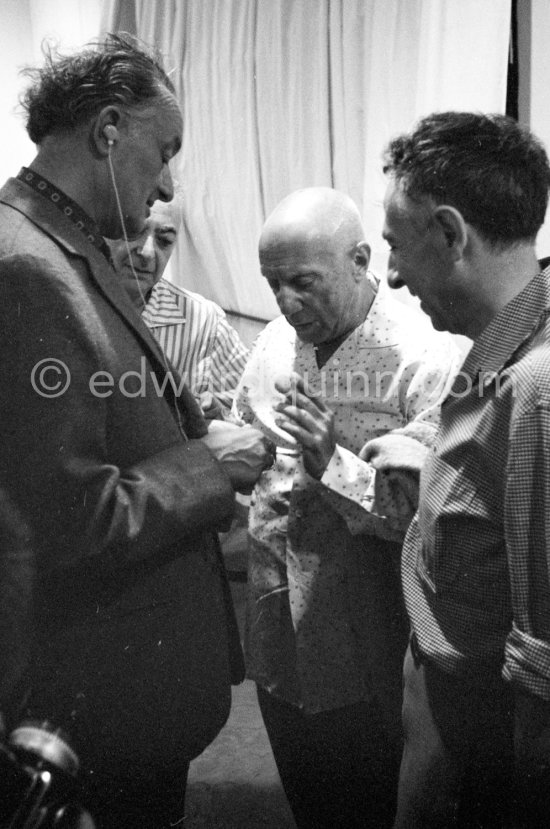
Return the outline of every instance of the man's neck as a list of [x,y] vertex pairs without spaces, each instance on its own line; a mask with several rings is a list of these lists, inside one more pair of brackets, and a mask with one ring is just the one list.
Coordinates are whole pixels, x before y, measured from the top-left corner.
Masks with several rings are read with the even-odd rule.
[[350,331],[347,332],[332,340],[313,345],[318,368],[321,368],[330,358],[333,354],[349,335]]
[[92,191],[89,185],[93,180],[92,169],[83,170],[86,159],[80,154],[79,159],[75,160],[74,145],[60,138],[57,143],[50,135],[44,141],[33,161],[28,165],[31,170],[45,178],[53,185],[71,199],[95,221],[97,221],[94,207],[97,202],[101,203],[101,199],[94,200],[91,196]]
[[478,258],[471,283],[472,300],[468,320],[464,320],[464,333],[472,339],[476,339],[498,313],[521,292],[540,270],[533,243],[521,243],[496,253],[494,250],[486,250],[485,255]]

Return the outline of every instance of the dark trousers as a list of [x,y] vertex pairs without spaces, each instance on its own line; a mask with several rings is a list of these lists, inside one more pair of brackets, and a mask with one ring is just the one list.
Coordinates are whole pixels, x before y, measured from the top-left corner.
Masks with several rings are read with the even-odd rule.
[[308,716],[298,709],[279,700],[258,686],[258,698],[264,722],[284,789],[299,829],[351,829],[355,827],[383,829],[392,825],[394,816],[401,745],[390,739],[383,723],[382,715],[375,703],[362,703]]
[[[498,674],[477,675],[467,678],[447,674],[423,658],[413,641],[413,649],[409,648],[405,657],[403,721],[405,736],[405,745],[400,775],[396,829],[449,829],[454,826],[469,829],[499,829],[524,826],[516,822],[513,792],[513,694]],[[538,824],[526,824],[531,829],[537,829]]]

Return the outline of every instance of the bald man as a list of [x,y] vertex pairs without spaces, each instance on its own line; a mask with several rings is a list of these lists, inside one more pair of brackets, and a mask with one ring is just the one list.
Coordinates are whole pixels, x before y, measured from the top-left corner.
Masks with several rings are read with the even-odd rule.
[[[277,206],[264,225],[259,244],[261,271],[274,293],[282,314],[259,335],[238,390],[236,404],[242,419],[261,427],[279,446],[274,467],[262,474],[253,494],[250,513],[249,601],[246,646],[248,676],[257,682],[260,705],[281,778],[298,827],[383,827],[392,825],[401,745],[401,666],[408,635],[398,576],[401,542],[416,505],[415,476],[433,437],[441,399],[457,367],[456,349],[448,335],[435,333],[427,317],[394,300],[368,269],[370,253],[357,207],[346,195],[329,188],[310,188],[292,193]],[[379,465],[380,471],[358,456],[366,443],[373,440]],[[385,472],[385,465],[399,468],[393,473]]]

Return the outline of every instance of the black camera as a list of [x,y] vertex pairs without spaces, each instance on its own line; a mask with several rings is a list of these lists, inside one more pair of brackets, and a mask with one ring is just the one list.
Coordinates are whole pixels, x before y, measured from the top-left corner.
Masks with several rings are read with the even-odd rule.
[[24,721],[0,743],[0,829],[93,829],[94,823],[80,805],[80,789],[78,781],[79,759],[63,734],[46,722]]

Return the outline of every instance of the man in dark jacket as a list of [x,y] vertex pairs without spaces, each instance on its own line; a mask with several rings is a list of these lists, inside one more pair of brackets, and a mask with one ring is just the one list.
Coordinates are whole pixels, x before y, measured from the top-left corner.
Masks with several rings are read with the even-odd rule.
[[227,527],[233,512],[234,490],[250,487],[270,459],[258,432],[225,424],[227,439],[218,430],[212,442],[192,396],[169,368],[162,353],[117,280],[103,238],[140,233],[154,200],[170,201],[173,191],[169,162],[181,146],[182,120],[172,85],[156,57],[126,38],[110,36],[102,43],[67,58],[49,57],[24,97],[29,135],[39,148],[34,161],[0,190],[0,306],[2,479],[8,497],[29,525],[35,558],[33,654],[14,687],[0,701],[9,727],[25,716],[48,719],[68,733],[87,773],[88,804],[100,827],[162,827],[181,819],[188,764],[215,736],[229,715],[231,678],[240,679],[240,652],[215,531]]

